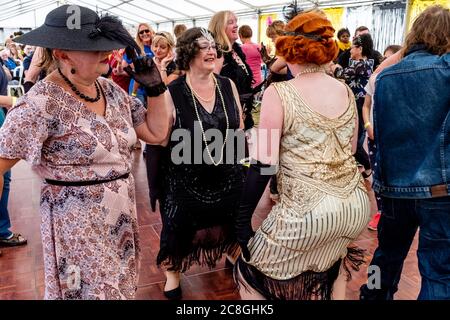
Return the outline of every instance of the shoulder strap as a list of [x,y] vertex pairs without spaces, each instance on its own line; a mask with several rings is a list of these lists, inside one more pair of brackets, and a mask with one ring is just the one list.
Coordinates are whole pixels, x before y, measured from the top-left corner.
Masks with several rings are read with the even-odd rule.
[[175,111],[175,120],[174,129],[182,127],[187,129],[191,127],[191,125],[193,129],[194,119],[194,114],[191,105],[191,97],[187,97],[185,94],[186,76],[182,76],[177,79],[170,84],[168,88],[174,103]]
[[281,82],[276,82],[271,84],[276,90],[279,96],[282,103],[282,108],[284,113],[283,126],[283,134],[290,130],[294,122],[294,111],[287,100],[291,93],[290,90],[291,90],[288,86],[287,82],[283,81]]
[[355,98],[353,92],[349,86],[344,82],[343,83],[347,90],[348,97],[349,101],[352,105],[350,109],[351,109],[353,114],[352,118],[353,117],[356,115],[358,115],[357,104],[356,106]]

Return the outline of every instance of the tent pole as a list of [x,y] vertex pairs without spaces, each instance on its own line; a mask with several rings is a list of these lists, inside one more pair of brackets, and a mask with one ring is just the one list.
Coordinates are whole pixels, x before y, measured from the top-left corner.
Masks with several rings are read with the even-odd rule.
[[411,13],[411,1],[413,0],[407,0],[406,3],[405,15],[404,32],[403,39],[405,40],[408,32],[409,26],[410,17]]

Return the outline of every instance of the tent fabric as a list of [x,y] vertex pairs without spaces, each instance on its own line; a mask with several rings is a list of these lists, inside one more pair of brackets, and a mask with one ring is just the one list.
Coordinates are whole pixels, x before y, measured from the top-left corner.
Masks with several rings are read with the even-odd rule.
[[374,45],[376,49],[382,53],[390,45],[402,45],[404,32],[406,6],[398,7],[394,7],[374,6],[373,16],[374,24],[373,23],[374,28],[372,33],[376,35],[374,38]]
[[[171,24],[180,23],[190,24],[194,21],[207,20],[217,11],[228,10],[235,12],[238,16],[255,15],[259,13],[268,13],[281,12],[282,8],[291,2],[290,0],[172,0],[168,1],[158,0],[0,0],[0,27],[16,27],[35,28],[43,23],[46,13],[62,4],[69,4],[85,6],[102,13],[107,13],[119,16],[125,23],[131,26],[143,21],[148,22],[159,29],[159,25],[167,23]],[[297,0],[300,8],[311,8],[315,2],[322,8],[364,5],[387,2],[392,0]],[[397,1],[407,1],[405,0],[393,0]]]
[[[134,35],[136,25],[142,22],[147,22],[157,31],[172,31],[175,24],[182,23],[189,27],[207,27],[211,17],[215,12],[223,10],[232,10],[239,18],[239,25],[248,24],[254,31],[253,42],[270,42],[265,36],[266,24],[260,22],[268,15],[283,20],[282,10],[292,0],[140,0],[0,0],[0,41],[13,32],[19,29],[26,31],[39,26],[43,23],[47,13],[59,5],[68,4],[86,6],[102,14],[118,15]],[[410,27],[413,19],[426,7],[435,3],[448,4],[448,0],[297,0],[298,5],[303,9],[312,8],[314,3],[318,4],[320,9],[324,9],[336,30],[346,26],[353,33],[356,27],[366,25],[374,36],[375,48],[381,52],[389,44],[401,44],[405,33],[405,29]]]

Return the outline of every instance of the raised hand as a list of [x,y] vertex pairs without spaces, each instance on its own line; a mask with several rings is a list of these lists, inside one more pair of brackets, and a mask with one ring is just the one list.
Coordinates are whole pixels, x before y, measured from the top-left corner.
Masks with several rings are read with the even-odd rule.
[[131,59],[134,67],[134,71],[130,66],[125,67],[124,70],[126,72],[134,79],[145,88],[148,97],[153,97],[157,96],[162,93],[167,89],[163,81],[162,81],[160,73],[157,67],[152,58],[146,57],[138,57],[138,56],[134,48],[128,47],[127,46],[126,51],[127,56]]
[[172,62],[174,58],[174,54],[170,51],[165,58],[161,61],[161,65],[163,68],[167,68],[168,65]]

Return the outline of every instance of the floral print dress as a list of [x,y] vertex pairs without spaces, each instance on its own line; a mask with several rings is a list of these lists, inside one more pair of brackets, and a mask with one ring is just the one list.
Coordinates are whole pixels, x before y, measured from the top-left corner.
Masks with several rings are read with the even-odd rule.
[[[50,185],[43,180],[40,205],[41,219],[41,233],[44,253],[45,283],[45,299],[133,299],[137,288],[139,252],[138,230],[135,200],[134,180],[131,174],[126,178],[88,186],[68,186]],[[105,95],[106,103],[105,115],[101,116],[91,111],[81,102],[58,85],[45,80],[38,83],[9,111],[4,125],[0,131],[0,157],[8,159],[23,159],[30,163],[35,171],[44,179],[68,181],[110,180],[131,171],[131,151],[138,138],[134,129],[145,121],[145,110],[138,100],[129,96],[114,83],[102,78],[99,82]]]

